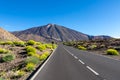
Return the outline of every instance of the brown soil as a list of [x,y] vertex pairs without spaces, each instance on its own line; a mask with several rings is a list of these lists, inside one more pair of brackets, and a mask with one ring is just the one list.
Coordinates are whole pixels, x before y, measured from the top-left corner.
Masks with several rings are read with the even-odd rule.
[[[1,58],[4,54],[0,54],[0,77],[3,77],[9,80],[16,80],[16,79],[12,79],[11,77],[14,73],[15,70],[18,70],[18,68],[23,69],[24,69],[24,62],[27,57],[26,50],[25,52],[25,47],[18,47],[14,46],[14,47],[10,45],[0,45],[0,48],[3,48],[12,51],[10,53],[15,55],[16,58],[10,62],[3,62],[2,63]],[[29,76],[31,72],[26,72],[26,75],[23,76],[17,79],[17,80],[24,80]],[[42,54],[43,52],[45,51],[42,52],[41,53],[38,49],[37,52],[38,54]],[[44,50],[47,51],[51,52],[51,50],[50,49],[46,49],[48,50]]]

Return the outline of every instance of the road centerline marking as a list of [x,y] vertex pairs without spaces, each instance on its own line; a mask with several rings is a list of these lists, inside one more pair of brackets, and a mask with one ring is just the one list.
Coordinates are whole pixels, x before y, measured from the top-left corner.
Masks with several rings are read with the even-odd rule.
[[86,64],[81,60],[79,59],[78,61],[83,64]]
[[98,73],[90,67],[89,66],[85,66],[96,75],[99,75],[99,73]]
[[74,56],[75,59],[78,59],[78,57]]

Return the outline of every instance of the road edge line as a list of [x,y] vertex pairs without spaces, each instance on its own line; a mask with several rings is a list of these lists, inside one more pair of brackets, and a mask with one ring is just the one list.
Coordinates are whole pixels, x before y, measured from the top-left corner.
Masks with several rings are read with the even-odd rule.
[[51,54],[48,58],[42,65],[38,70],[30,79],[30,80],[34,80],[35,78],[42,69],[50,59],[53,55],[55,51],[56,51],[58,47],[51,53]]

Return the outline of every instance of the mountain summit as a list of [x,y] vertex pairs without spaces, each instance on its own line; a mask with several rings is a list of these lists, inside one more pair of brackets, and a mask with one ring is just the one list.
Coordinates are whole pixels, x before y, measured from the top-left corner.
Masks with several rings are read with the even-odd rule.
[[88,35],[81,33],[71,29],[67,28],[66,27],[54,24],[47,24],[47,25],[36,27],[31,28],[26,30],[21,31],[13,32],[14,35],[18,37],[22,40],[24,40],[33,39],[37,41],[43,40],[50,41],[48,40],[62,41],[66,41],[81,40],[89,40]]
[[[13,34],[22,40],[27,40],[32,39],[38,41],[42,41],[40,40],[45,41],[54,41],[52,40],[57,41],[70,41],[85,40],[89,40],[91,37],[88,35],[74,30],[67,28],[66,27],[55,24],[47,24],[47,25],[35,27],[31,28],[26,30],[13,32]],[[92,38],[96,38],[94,37],[96,36],[92,37]],[[101,35],[100,37],[102,37]]]

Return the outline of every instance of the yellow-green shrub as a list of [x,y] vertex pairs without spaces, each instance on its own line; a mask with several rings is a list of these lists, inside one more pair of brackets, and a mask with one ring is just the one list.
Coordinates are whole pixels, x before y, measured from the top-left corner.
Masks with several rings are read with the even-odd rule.
[[37,53],[32,52],[28,52],[27,55],[29,56],[33,56]]
[[39,46],[35,47],[41,51],[45,50],[46,48],[47,47],[43,44],[41,45],[37,45]]
[[14,43],[11,41],[7,41],[3,43],[5,44],[3,45],[12,45]]
[[25,43],[22,41],[17,41],[13,42],[15,46],[21,46],[21,47],[25,46]]
[[33,71],[35,67],[35,64],[31,63],[27,63],[26,68],[27,71]]
[[78,49],[82,50],[86,50],[88,49],[83,46],[80,46],[79,44]]
[[26,43],[29,45],[35,45],[37,43],[33,40],[30,40]]
[[47,59],[46,58],[48,57],[44,54],[43,54],[39,57],[40,61]]
[[113,49],[108,49],[107,52],[108,55],[119,55],[119,52],[117,50]]
[[51,54],[47,51],[43,53],[44,55],[49,56]]
[[0,53],[8,53],[9,51],[5,49],[0,48]]
[[58,46],[55,44],[53,44],[52,47],[54,49]]
[[36,53],[36,49],[35,48],[31,46],[27,46],[26,49],[27,53],[30,52]]
[[25,71],[21,70],[19,70],[15,72],[16,75],[14,76],[21,77],[25,75]]

